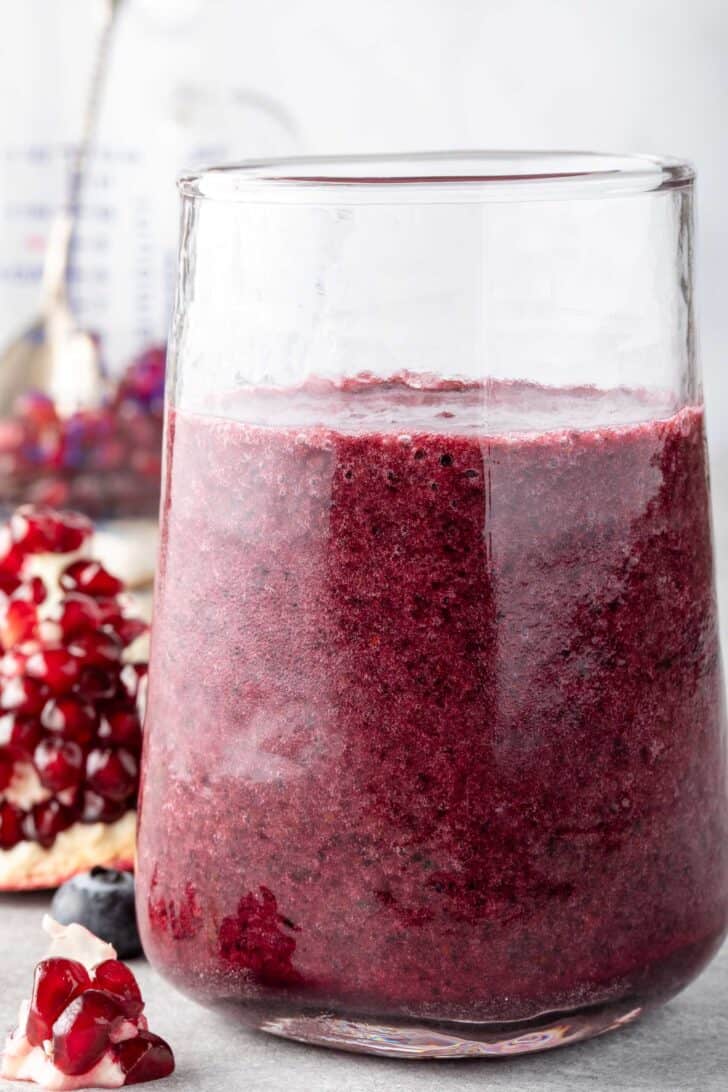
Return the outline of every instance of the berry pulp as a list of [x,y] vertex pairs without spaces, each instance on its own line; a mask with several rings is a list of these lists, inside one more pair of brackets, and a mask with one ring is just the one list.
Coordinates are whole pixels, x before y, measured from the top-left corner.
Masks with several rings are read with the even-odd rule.
[[248,397],[220,415],[172,413],[143,771],[138,908],[145,951],[182,988],[207,1001],[236,1002],[243,1011],[280,1005],[433,1020],[508,1021],[633,998],[638,1005],[673,994],[697,973],[724,935],[728,901],[728,851],[723,694],[717,632],[702,408],[676,408],[635,392],[555,391],[529,385],[422,384],[403,377]]

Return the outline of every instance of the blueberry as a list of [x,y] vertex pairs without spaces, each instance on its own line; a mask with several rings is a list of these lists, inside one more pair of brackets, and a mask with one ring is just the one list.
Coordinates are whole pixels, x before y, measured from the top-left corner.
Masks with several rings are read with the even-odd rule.
[[136,920],[134,901],[134,880],[131,873],[95,866],[91,871],[77,875],[62,885],[54,895],[51,905],[51,915],[62,924],[79,923],[103,940],[113,945],[120,959],[128,959],[140,955],[142,951]]

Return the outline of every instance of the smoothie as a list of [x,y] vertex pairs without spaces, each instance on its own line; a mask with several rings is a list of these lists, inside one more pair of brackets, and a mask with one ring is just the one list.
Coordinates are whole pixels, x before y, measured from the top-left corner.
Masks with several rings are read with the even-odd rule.
[[485,386],[403,375],[240,396],[205,415],[173,411],[169,423],[160,574],[157,583],[140,821],[139,912],[146,952],[174,983],[203,1000],[274,1011],[277,1004],[406,1018],[498,1022],[632,999],[638,1006],[681,989],[713,953],[726,929],[728,898],[725,726],[714,592],[703,417],[700,406],[674,407],[642,394],[490,383]]

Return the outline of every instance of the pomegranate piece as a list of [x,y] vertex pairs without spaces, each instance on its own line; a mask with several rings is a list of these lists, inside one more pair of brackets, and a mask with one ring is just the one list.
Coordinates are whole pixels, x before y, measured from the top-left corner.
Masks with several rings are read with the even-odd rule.
[[79,744],[71,740],[55,739],[45,739],[37,747],[34,753],[33,761],[42,784],[53,792],[58,792],[71,786],[77,785],[82,779],[84,763],[84,754]]
[[67,1006],[53,1024],[51,1055],[54,1064],[63,1074],[74,1075],[85,1073],[97,1063],[111,1043],[111,1036],[120,1027],[125,1017],[124,1009],[119,1000],[103,990],[89,988],[79,995]]
[[[136,703],[146,664],[125,665],[124,648],[147,630],[146,623],[132,616],[132,600],[121,593],[123,584],[96,561],[62,556],[82,549],[93,529],[87,517],[26,505],[16,511],[8,525],[0,528],[0,890],[52,886],[96,864],[126,869],[133,860],[133,816],[139,779],[138,758],[141,745],[141,728]],[[107,410],[75,416],[61,446],[66,455],[73,435],[81,444],[113,444],[114,417]],[[50,853],[22,858],[4,855],[22,841],[34,842]],[[107,840],[104,831],[86,832],[81,824],[118,824]],[[57,834],[78,823],[74,837],[54,846]],[[32,561],[33,554],[60,553],[61,561]],[[47,578],[39,577],[32,565],[42,566]],[[42,444],[45,438],[36,435],[32,443]]]
[[169,1075],[174,1071],[175,1063],[171,1049],[163,1039],[146,1030],[141,1030],[137,1036],[117,1045],[114,1049],[114,1053],[126,1076],[125,1083],[127,1085],[160,1079]]
[[30,1001],[21,1005],[21,1025],[10,1034],[0,1058],[0,1077],[34,1082],[56,1089],[96,1086],[117,1087],[165,1077],[174,1070],[174,1059],[168,1044],[148,1030],[141,991],[131,970],[116,958],[116,950],[79,924],[62,925],[46,916],[42,926],[52,939],[49,955],[36,966]]
[[123,582],[108,572],[99,562],[79,560],[74,562],[65,569],[60,578],[60,586],[67,591],[80,591],[92,596],[106,597],[118,595],[123,589]]
[[125,964],[118,960],[107,960],[95,968],[93,975],[94,985],[99,989],[104,990],[120,1000],[127,1016],[131,1018],[139,1016],[144,1008],[141,992],[135,977],[132,972]]
[[35,1046],[50,1038],[55,1021],[74,998],[91,984],[91,979],[85,967],[78,961],[61,958],[44,959],[36,966],[26,1030],[26,1034],[30,1043]]
[[27,676],[40,680],[47,685],[50,691],[55,695],[68,693],[78,681],[81,673],[81,665],[78,659],[63,647],[50,647],[35,653],[29,657],[26,666]]
[[86,759],[86,781],[91,788],[105,798],[114,801],[121,801],[127,798],[135,789],[138,782],[138,763],[135,755],[125,748],[115,748],[93,749]]

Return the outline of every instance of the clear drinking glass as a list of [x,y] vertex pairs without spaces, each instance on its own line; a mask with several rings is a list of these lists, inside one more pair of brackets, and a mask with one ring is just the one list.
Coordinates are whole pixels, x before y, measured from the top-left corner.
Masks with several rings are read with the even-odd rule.
[[728,895],[725,722],[716,612],[702,399],[695,358],[692,299],[692,170],[676,160],[584,154],[492,153],[276,162],[215,169],[182,179],[182,239],[169,380],[162,525],[146,727],[139,851],[138,910],[145,948],[154,965],[183,991],[274,1034],[356,1050],[406,1056],[506,1055],[550,1047],[618,1027],[683,988],[714,954],[726,930]]

